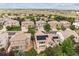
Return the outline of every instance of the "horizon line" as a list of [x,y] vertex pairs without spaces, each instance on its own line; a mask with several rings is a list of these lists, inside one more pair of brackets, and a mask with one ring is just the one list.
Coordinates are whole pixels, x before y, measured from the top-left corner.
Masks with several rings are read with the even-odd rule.
[[0,3],[0,9],[52,9],[65,10],[79,10],[79,3]]

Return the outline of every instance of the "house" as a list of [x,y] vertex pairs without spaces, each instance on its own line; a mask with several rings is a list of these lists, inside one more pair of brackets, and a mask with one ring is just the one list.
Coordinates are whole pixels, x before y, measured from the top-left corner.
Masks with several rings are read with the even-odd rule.
[[39,18],[42,20],[47,21],[49,19],[47,17],[43,16]]
[[21,29],[22,31],[26,31],[27,33],[28,29],[29,26],[34,26],[34,22],[27,19],[27,20],[22,22]]
[[44,31],[44,25],[47,23],[45,21],[41,20],[37,21],[36,22],[36,28],[41,31]]
[[58,21],[49,21],[48,23],[50,26],[52,30],[58,30],[56,28],[59,23]]
[[22,50],[20,51],[26,51],[27,47],[29,47],[29,46],[31,42],[31,34],[29,33],[23,32],[19,32],[17,33],[13,36],[11,37],[10,41],[10,45],[8,49],[8,51],[13,50],[20,50],[18,51]]
[[8,40],[9,42],[8,36],[8,32],[7,34],[6,29],[4,25],[2,30],[0,30],[0,50],[2,48],[7,49],[8,45]]
[[55,33],[57,32],[48,33],[48,34],[41,31],[37,31],[35,34],[35,40],[34,47],[38,54],[39,53],[42,51],[43,51],[48,47],[52,47],[59,44],[59,38],[57,34]]
[[66,21],[59,21],[61,22],[55,21],[49,21],[48,23],[51,27],[52,30],[56,30],[57,25],[62,26],[62,24],[65,28],[69,28],[71,24],[70,22]]
[[20,26],[19,21],[8,18],[7,19],[4,23],[5,26]]
[[66,21],[60,21],[60,25],[62,26],[63,24],[64,28],[69,28],[71,24],[70,22]]
[[71,36],[71,35],[74,36],[73,40],[75,41],[73,42],[77,42],[75,43],[79,42],[79,38],[78,34],[74,31],[70,29],[66,29],[65,31],[61,31],[56,34],[58,34],[60,38],[60,42],[62,42],[67,38]]
[[73,25],[76,26],[74,27],[78,29],[79,27],[79,20],[78,22],[74,22]]

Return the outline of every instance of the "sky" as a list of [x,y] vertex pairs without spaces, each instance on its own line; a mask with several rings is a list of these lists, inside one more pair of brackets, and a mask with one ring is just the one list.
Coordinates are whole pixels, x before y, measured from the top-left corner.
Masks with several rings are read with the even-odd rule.
[[79,10],[79,3],[0,3],[0,9],[30,9],[28,8],[37,9],[57,9],[70,10]]

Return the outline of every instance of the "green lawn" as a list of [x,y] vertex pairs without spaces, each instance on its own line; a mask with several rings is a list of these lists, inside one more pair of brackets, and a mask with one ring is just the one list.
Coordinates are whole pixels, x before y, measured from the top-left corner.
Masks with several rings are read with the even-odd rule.
[[15,26],[17,27],[7,27],[7,30],[10,31],[21,31],[21,27],[19,26]]

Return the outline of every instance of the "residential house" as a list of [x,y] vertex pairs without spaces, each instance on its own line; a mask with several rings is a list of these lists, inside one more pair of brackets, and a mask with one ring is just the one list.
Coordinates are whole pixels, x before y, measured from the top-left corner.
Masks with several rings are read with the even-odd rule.
[[73,25],[76,26],[74,27],[78,29],[79,27],[79,20],[78,22],[74,22]]
[[41,31],[37,31],[35,34],[35,40],[34,47],[38,54],[39,53],[42,51],[43,51],[48,47],[52,47],[59,44],[59,38],[57,34],[55,33],[57,32],[48,33],[48,34]]
[[27,33],[28,29],[29,26],[34,26],[34,22],[27,19],[27,20],[22,22],[21,29],[22,31],[26,31]]
[[66,39],[72,35],[73,36],[74,36],[73,40],[75,41],[73,42],[77,42],[75,43],[79,42],[79,38],[78,34],[74,31],[70,29],[66,29],[65,31],[61,31],[56,34],[58,34],[60,38],[60,42],[62,42]]
[[7,34],[6,29],[4,25],[2,30],[0,30],[0,50],[2,48],[7,49],[8,45],[8,40],[9,42],[8,36],[8,32]]
[[61,22],[55,21],[49,21],[48,24],[50,25],[52,30],[58,30],[56,29],[57,25],[59,26],[63,26],[62,25],[66,28],[69,28],[71,24],[70,22],[66,21],[59,21]]
[[18,51],[22,50],[20,51],[26,51],[27,47],[29,47],[29,46],[31,42],[31,34],[29,33],[23,32],[19,32],[17,33],[13,36],[12,37],[10,40],[10,45],[8,49],[8,51],[13,50],[20,50]]
[[37,21],[36,22],[36,28],[41,31],[44,31],[44,25],[47,23],[45,21],[41,20]]
[[40,19],[44,21],[48,21],[48,18],[44,16],[40,17]]
[[19,21],[8,18],[4,23],[5,26],[20,26]]
[[69,28],[71,24],[70,22],[66,21],[60,21],[60,25],[62,26],[63,24],[64,28]]
[[8,33],[9,39],[18,32],[20,31],[7,31]]
[[58,30],[56,28],[59,23],[58,21],[49,21],[48,23],[50,26],[52,30]]

